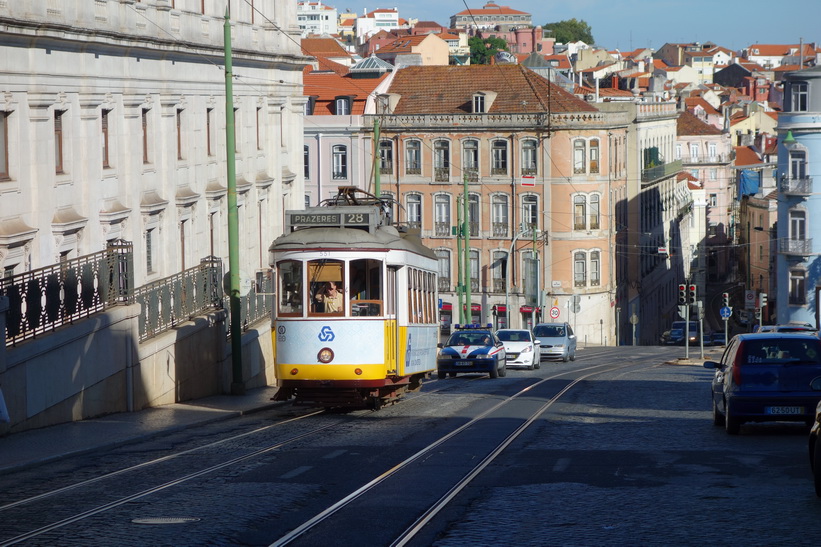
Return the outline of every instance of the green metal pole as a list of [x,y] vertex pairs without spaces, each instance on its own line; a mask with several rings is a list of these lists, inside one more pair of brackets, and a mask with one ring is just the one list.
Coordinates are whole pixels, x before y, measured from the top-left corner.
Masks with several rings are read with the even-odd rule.
[[458,202],[459,200],[457,196],[457,208],[456,206],[457,216],[456,232],[457,238],[457,284],[456,289],[458,305],[458,324],[465,325],[465,314],[463,304],[464,289],[463,284],[463,247],[462,243],[463,235],[462,210]]
[[373,164],[375,187],[374,193],[377,198],[381,197],[381,186],[380,173],[381,169],[380,152],[380,127],[379,118],[374,118],[374,155]]
[[465,283],[465,307],[467,319],[467,324],[472,322],[471,298],[470,253],[470,221],[469,210],[468,187],[468,177],[466,173],[463,176],[464,194],[463,203],[464,211],[463,215],[464,225],[464,238],[465,242],[464,247],[464,257],[465,265],[464,269]]
[[232,62],[230,16],[226,9],[224,28],[226,111],[226,141],[228,228],[229,264],[230,288],[229,295],[231,323],[232,373],[231,394],[236,395],[242,395],[246,391],[243,379],[241,315],[240,296],[240,273],[237,193],[236,184],[235,149],[235,123],[233,103],[232,78]]

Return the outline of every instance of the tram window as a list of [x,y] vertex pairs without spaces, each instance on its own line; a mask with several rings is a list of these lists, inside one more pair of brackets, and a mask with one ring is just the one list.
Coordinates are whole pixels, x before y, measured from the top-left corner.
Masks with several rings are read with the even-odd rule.
[[382,316],[382,262],[378,260],[366,259],[350,261],[349,268],[351,311],[352,316]]
[[319,314],[340,315],[344,314],[344,270],[342,261],[334,260],[314,260],[308,262],[309,293],[311,314]]
[[278,293],[280,297],[278,301],[280,315],[291,315],[293,316],[302,315],[303,311],[302,276],[302,262],[296,261],[284,261],[277,264],[278,280],[279,288]]

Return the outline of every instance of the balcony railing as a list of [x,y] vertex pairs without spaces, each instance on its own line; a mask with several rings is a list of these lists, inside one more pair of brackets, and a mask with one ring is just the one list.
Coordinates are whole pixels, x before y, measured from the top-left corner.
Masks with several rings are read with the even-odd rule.
[[443,277],[439,277],[437,283],[439,292],[450,292],[451,290],[450,283],[450,279]]
[[468,167],[463,169],[463,174],[466,178],[468,182],[479,182],[479,173],[478,168]]
[[778,245],[779,253],[784,255],[805,256],[812,254],[812,238],[806,239],[800,239],[780,238],[778,241]]
[[477,278],[471,278],[470,284],[471,286],[471,292],[475,294],[479,292],[479,279]]
[[449,168],[445,167],[434,167],[434,178],[435,182],[449,182],[450,176],[450,172]]
[[641,183],[650,183],[655,182],[661,179],[667,178],[677,174],[682,170],[682,160],[677,160],[675,161],[656,166],[643,169],[641,175]]
[[508,237],[508,222],[492,222],[492,237]]
[[406,167],[406,174],[409,175],[421,175],[421,168],[419,165],[415,165],[411,166],[410,165]]
[[475,221],[471,221],[470,223],[469,221],[470,232],[470,236],[473,237],[478,237],[479,235],[479,223]]
[[781,192],[788,195],[801,196],[807,196],[811,194],[812,190],[812,177],[792,178],[788,178],[786,177],[781,179],[779,188]]
[[732,158],[730,154],[723,153],[721,154],[712,154],[692,155],[681,158],[683,163],[688,164],[711,164],[726,163],[730,162]]
[[506,288],[506,280],[504,279],[493,279],[493,292],[502,293],[500,292],[505,292]]
[[449,236],[451,232],[450,226],[450,222],[443,222],[437,221],[435,224],[434,236],[441,237]]

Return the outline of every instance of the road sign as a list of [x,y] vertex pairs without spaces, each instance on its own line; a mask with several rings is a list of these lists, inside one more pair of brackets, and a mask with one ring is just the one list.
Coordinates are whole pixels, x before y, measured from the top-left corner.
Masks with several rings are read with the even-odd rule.
[[750,309],[755,308],[756,298],[756,290],[745,290],[745,308]]
[[560,310],[557,306],[552,306],[549,313],[552,319],[557,319],[560,315]]
[[687,305],[679,305],[678,308],[678,312],[679,316],[683,319],[687,319]]
[[729,319],[732,314],[732,308],[728,307],[729,306],[725,306],[720,309],[720,315],[724,320]]

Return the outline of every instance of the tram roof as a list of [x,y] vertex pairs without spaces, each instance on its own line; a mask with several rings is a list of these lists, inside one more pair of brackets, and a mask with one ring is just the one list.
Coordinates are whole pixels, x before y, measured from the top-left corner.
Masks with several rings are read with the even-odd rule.
[[276,238],[269,248],[271,252],[291,250],[324,248],[329,249],[364,250],[380,250],[391,249],[409,251],[436,260],[436,255],[432,250],[422,244],[417,231],[407,232],[401,232],[392,226],[383,226],[371,233],[364,229],[352,228],[324,227],[302,228]]

